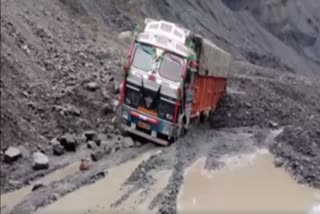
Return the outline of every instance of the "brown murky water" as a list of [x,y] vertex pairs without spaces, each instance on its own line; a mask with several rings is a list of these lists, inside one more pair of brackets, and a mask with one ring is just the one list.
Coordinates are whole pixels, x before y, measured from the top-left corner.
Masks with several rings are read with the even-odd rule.
[[[62,213],[76,213],[80,214],[89,213],[135,213],[142,210],[145,213],[150,202],[146,201],[140,203],[139,198],[142,198],[141,192],[137,192],[119,207],[115,208],[111,208],[111,205],[125,193],[128,189],[126,188],[122,189],[122,185],[138,165],[149,158],[153,154],[147,153],[136,159],[128,162],[109,170],[107,176],[93,184],[82,188],[67,195],[56,202],[43,209],[39,210],[37,213],[41,214]],[[149,192],[147,198],[151,200],[166,186],[170,176],[170,171],[160,171],[154,175],[154,177],[161,176],[161,177],[153,186]]]
[[[22,201],[31,191],[33,186],[33,184],[29,185],[16,191],[1,195],[1,205],[2,209],[1,210],[1,214],[5,214],[10,213],[11,209],[16,205]],[[71,164],[66,167],[53,172],[42,178],[37,181],[37,182],[45,184],[48,184],[52,182],[61,180],[69,176],[74,174],[79,171],[79,162],[74,162],[76,163]]]
[[229,158],[225,158],[224,162],[227,163],[227,167],[217,171],[209,172],[204,170],[205,159],[198,160],[192,167],[186,171],[184,180],[185,182],[178,198],[178,209],[180,214],[187,213],[307,213],[316,202],[319,192],[303,185],[299,185],[282,169],[273,167],[273,156],[265,152],[265,154],[258,154]]

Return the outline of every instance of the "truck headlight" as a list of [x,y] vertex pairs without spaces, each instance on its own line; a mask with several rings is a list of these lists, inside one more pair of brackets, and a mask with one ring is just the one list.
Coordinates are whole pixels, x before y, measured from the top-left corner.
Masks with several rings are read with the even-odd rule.
[[162,133],[168,136],[171,136],[173,131],[173,127],[170,125],[164,124],[163,126]]

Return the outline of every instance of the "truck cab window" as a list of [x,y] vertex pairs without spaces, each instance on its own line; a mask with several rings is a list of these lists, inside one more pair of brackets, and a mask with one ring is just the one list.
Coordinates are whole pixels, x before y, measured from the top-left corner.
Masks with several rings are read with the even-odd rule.
[[143,44],[137,44],[136,50],[135,51],[134,58],[132,64],[132,66],[136,68],[147,72],[151,70],[152,70],[153,56],[153,54],[154,48],[151,46]]
[[183,58],[180,57],[174,54],[169,53],[165,53],[167,54],[164,54],[160,67],[159,71],[159,75],[162,77],[175,82],[179,82],[181,80],[181,76],[183,71],[183,66],[184,62]]

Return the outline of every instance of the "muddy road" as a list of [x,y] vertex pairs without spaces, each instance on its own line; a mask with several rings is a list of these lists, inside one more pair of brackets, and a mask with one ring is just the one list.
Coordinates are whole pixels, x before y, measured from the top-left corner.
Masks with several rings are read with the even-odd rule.
[[[93,163],[90,170],[86,172],[79,171],[79,161],[50,174],[38,181],[46,185],[32,193],[30,186],[1,196],[1,205],[5,213],[35,213],[55,213],[59,212],[94,213],[134,213],[138,212],[155,213],[183,213],[195,211],[228,212],[236,211],[250,212],[254,211],[265,212],[291,212],[306,213],[320,201],[320,191],[307,186],[297,184],[293,178],[282,169],[274,167],[274,156],[270,154],[267,148],[283,130],[266,130],[241,128],[220,130],[220,131],[211,130],[208,136],[209,126],[203,126],[189,133],[186,138],[167,148],[159,147],[149,144],[136,149],[136,156],[127,157],[128,161],[121,160],[126,154],[124,150],[116,154],[119,158],[119,162],[115,163],[115,158],[109,157],[97,163]],[[256,137],[262,133],[265,137]]]
[[[284,1],[258,1],[251,5],[248,1],[196,1],[168,0],[164,1],[129,0],[92,1],[88,0],[28,0],[1,0],[1,133],[1,213],[56,213],[73,210],[77,213],[101,212],[128,213],[144,212],[157,213],[182,213],[195,210],[228,212],[234,209],[246,211],[258,210],[268,212],[270,207],[280,211],[305,213],[319,203],[320,175],[320,72],[319,1],[308,0],[302,5],[300,0]],[[119,84],[122,79],[121,57],[126,55],[130,44],[120,39],[121,32],[131,30],[147,16],[174,21],[209,38],[232,54],[234,58],[228,82],[228,93],[212,118],[204,124],[194,127],[185,137],[169,147],[161,147],[139,140],[133,140],[120,135],[115,118],[119,105]],[[41,152],[49,162],[43,170],[33,169],[35,152]],[[19,151],[17,158],[8,162],[5,157],[11,145],[14,152]],[[227,198],[232,207],[220,202],[221,198]],[[220,203],[208,202],[208,197]],[[265,200],[270,202],[266,208]],[[67,146],[61,148],[61,142]]]

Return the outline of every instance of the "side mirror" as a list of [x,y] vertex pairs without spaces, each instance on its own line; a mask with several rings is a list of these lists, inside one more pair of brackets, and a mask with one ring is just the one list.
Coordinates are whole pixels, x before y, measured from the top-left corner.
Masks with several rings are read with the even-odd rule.
[[191,61],[189,65],[190,71],[195,72],[197,72],[199,66],[197,62],[196,61],[192,61],[192,63]]

